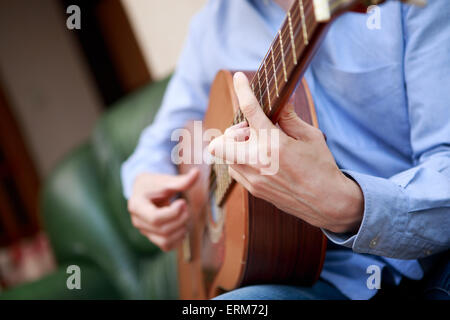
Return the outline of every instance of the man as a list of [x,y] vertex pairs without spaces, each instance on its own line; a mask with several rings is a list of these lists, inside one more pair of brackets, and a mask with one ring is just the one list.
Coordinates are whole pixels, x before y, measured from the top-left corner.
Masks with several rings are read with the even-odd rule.
[[[382,287],[395,287],[404,279],[420,280],[424,275],[426,262],[450,247],[450,92],[450,7],[445,1],[429,0],[427,8],[416,8],[393,0],[380,7],[380,28],[373,30],[367,27],[367,16],[355,13],[345,14],[333,24],[305,76],[315,102],[321,131],[327,135],[327,142],[320,131],[304,123],[286,107],[280,122],[280,168],[276,175],[259,175],[258,165],[230,165],[230,174],[252,193],[322,229],[331,241],[320,280],[312,288],[272,285],[247,287],[225,294],[223,298],[248,299],[371,299],[379,292],[367,281],[374,267],[382,270]],[[184,50],[155,122],[143,132],[137,149],[123,167],[122,173],[125,195],[128,199],[133,224],[152,241],[164,250],[170,250],[178,246],[184,237],[190,217],[186,203],[181,199],[167,203],[175,194],[190,187],[199,175],[195,170],[179,176],[169,157],[175,142],[169,141],[172,131],[185,125],[188,120],[202,119],[207,106],[209,87],[218,69],[256,70],[293,1],[231,0],[211,0],[193,20]],[[208,148],[213,155],[222,146],[237,143],[234,138],[248,136],[250,128],[274,128],[261,111],[244,75],[238,72],[234,82],[241,109],[249,122],[230,129],[226,135],[214,140]]]

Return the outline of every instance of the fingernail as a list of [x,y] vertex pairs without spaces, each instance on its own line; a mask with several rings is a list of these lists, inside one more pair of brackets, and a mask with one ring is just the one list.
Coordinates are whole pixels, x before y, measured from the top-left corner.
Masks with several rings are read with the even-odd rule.
[[209,143],[208,148],[208,152],[212,155],[214,156],[214,152],[215,146],[214,146],[216,139],[214,139]]
[[240,81],[248,81],[248,79],[247,78],[243,72],[236,72],[233,77],[234,83],[238,83]]

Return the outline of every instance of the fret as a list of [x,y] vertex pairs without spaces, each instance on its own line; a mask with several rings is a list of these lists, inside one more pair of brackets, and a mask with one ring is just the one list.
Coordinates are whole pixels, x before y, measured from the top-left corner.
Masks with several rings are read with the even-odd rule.
[[284,79],[286,83],[288,81],[287,77],[286,66],[284,53],[284,49],[283,44],[281,31],[279,29],[278,33],[279,35],[279,39],[281,50],[281,54],[283,69],[284,75]]
[[[272,109],[276,106],[277,100],[280,96],[281,92],[284,88],[284,84],[282,84],[284,72],[281,72],[281,68],[283,61],[280,57],[280,47],[277,40],[269,53],[272,59],[272,63],[266,61],[267,65],[267,71],[269,76],[273,71],[273,80],[271,84],[269,81],[269,94],[271,99]],[[301,32],[300,11],[297,6],[291,10],[293,29],[295,28],[295,35],[294,37],[296,48],[300,48],[302,51],[306,48],[303,44],[304,40],[301,36]],[[287,76],[289,76],[292,70],[296,67],[292,61],[294,59],[287,59],[286,54],[284,64]],[[314,15],[309,15],[305,23],[311,26],[311,30],[314,30]],[[281,30],[288,30],[287,19],[286,18],[286,23]],[[284,51],[290,50],[283,47]],[[286,32],[282,32],[282,36],[286,34]]]
[[[256,98],[255,85],[252,80],[251,87],[253,92]],[[243,113],[239,111],[241,110],[239,110],[237,111],[240,113]],[[243,118],[243,115],[242,116]]]
[[263,107],[262,94],[261,89],[260,74],[258,70],[257,75],[258,79],[259,95],[260,106]]
[[[310,31],[314,29],[314,15],[310,14],[313,9],[312,2],[304,2],[304,0],[298,0],[297,4],[289,10],[292,29],[291,41],[287,42],[289,44],[286,48],[286,38],[290,33],[291,29],[289,25],[289,18],[287,13],[285,22],[278,32],[278,39],[275,38],[274,43],[260,65],[259,71],[254,80],[254,92],[262,107],[267,102],[265,96],[267,89],[263,82],[264,78],[261,74],[263,66],[267,69],[269,89],[268,96],[273,109],[275,100],[280,97],[283,87],[281,83],[283,78],[287,80],[292,70],[291,62],[293,59],[293,68],[297,59],[297,65],[299,53],[303,52],[306,43],[309,43],[308,26],[312,26]],[[293,55],[292,59],[287,57],[292,53]],[[271,58],[273,62],[266,61]],[[303,38],[301,35],[303,31]],[[272,78],[274,78],[271,84]]]
[[255,96],[256,96],[255,87],[254,83],[252,81],[251,86],[251,88]]
[[[301,42],[309,42],[307,31],[305,34],[305,31],[308,29],[302,30],[301,25],[306,26],[308,22],[313,22],[312,19],[306,19],[303,21],[301,21],[301,16],[300,7],[296,5],[290,9],[291,20],[293,39],[294,39],[293,46],[295,49],[296,54],[294,55],[293,59],[298,59],[297,53],[298,49],[303,47]],[[285,23],[281,28],[278,33],[278,40],[276,37],[271,49],[269,51],[266,60],[270,54],[273,61],[271,66],[270,61],[268,71],[270,74],[270,69],[273,68],[275,74],[278,70],[277,63],[279,55],[279,49],[281,48],[285,51],[282,53],[286,53],[286,49],[283,44],[285,44],[283,40],[290,33],[290,29],[288,23],[288,18],[287,16]],[[301,39],[298,35],[299,31],[303,31],[305,36]],[[280,85],[278,81],[275,85],[276,85],[279,97],[280,91]],[[284,55],[285,65],[287,65],[286,60],[286,55]],[[305,7],[303,7],[303,17],[305,14]],[[297,0],[302,2],[297,2],[303,4],[303,1],[304,0]],[[286,67],[286,74],[290,73],[289,72]],[[310,14],[308,18],[313,18]],[[300,40],[300,46],[299,44],[297,40]],[[283,45],[283,46],[280,45],[280,41]]]
[[[309,44],[308,30],[306,33],[306,37],[305,35],[303,40],[299,35],[303,31],[302,24],[306,25],[304,26],[311,26],[309,31],[314,30],[315,24],[314,15],[309,14],[307,19],[305,21],[301,21],[300,15],[301,17],[300,11],[296,5],[295,8],[291,8],[291,15],[293,30],[295,47],[297,51],[300,50],[300,56],[303,51],[305,47],[304,45],[305,39]],[[284,63],[287,75],[289,75],[289,65],[287,57],[289,50],[289,46],[287,49],[285,46],[285,42],[283,38],[287,35],[288,30],[289,28],[288,23],[288,19],[286,19],[286,22],[281,29],[287,32],[281,31],[281,36],[275,44],[273,50],[275,51],[274,55],[274,59],[277,71],[277,73],[283,62],[283,56],[284,58]],[[282,49],[281,56],[281,62],[280,64],[279,59],[280,55],[277,53],[279,49]],[[280,84],[278,81],[278,89],[280,93],[282,89]],[[310,9],[308,6],[308,9],[304,7],[304,11]],[[282,47],[280,43],[284,45]],[[287,42],[290,44],[292,42]],[[297,56],[298,59],[298,53]]]
[[308,35],[307,30],[305,15],[304,9],[303,0],[298,0],[299,2],[300,12],[302,25],[303,37],[305,46],[307,46],[309,43]]
[[295,65],[297,65],[297,60],[295,43],[294,38],[292,24],[292,20],[290,11],[288,11],[287,16],[288,16],[289,28],[291,43],[291,48],[293,55],[294,66]]
[[[262,61],[259,69],[256,75],[252,81],[252,89],[262,108],[274,109],[277,106],[278,100],[283,93],[284,87],[283,77],[286,81],[298,63],[298,59],[301,55],[305,48],[305,42],[309,42],[308,32],[313,32],[316,26],[314,16],[311,12],[313,10],[312,1],[297,0],[297,3],[292,7],[287,15],[284,23],[278,32],[278,37],[274,41],[271,47]],[[293,53],[293,58],[288,56]],[[290,39],[286,40],[289,35]],[[290,35],[292,29],[292,37]],[[263,82],[266,81],[266,86]]]
[[[288,18],[287,16],[285,23],[280,30],[281,34],[281,43],[283,46],[280,45],[280,35],[277,35],[279,39],[275,39],[273,46],[268,54],[272,60],[272,62],[267,62],[268,56],[264,61],[267,65],[267,71],[269,75],[273,72],[273,83],[269,83],[270,94],[272,106],[273,109],[277,101],[275,99],[279,98],[284,86],[282,83],[285,76],[284,72],[286,69],[286,76],[289,76],[292,70],[296,67],[294,63],[290,62],[295,59],[287,59],[287,52],[293,53],[288,49],[291,45],[290,41],[287,49],[283,40],[289,31]],[[299,6],[296,5],[290,10],[291,14],[292,28],[294,32],[294,41],[296,50],[300,50],[300,55],[305,48],[304,42],[306,37],[302,39],[302,22],[305,25],[311,26],[311,30],[315,30],[314,19],[314,15],[309,14],[307,19],[305,21],[301,21],[301,14]],[[303,8],[308,12],[312,9],[309,5]],[[281,48],[283,51],[280,55]]]
[[271,54],[273,69],[274,78],[276,93],[277,97],[279,97],[278,80],[276,67],[274,58],[273,49],[271,49]]
[[271,101],[271,96],[270,91],[268,78],[267,69],[266,61],[264,61],[265,76],[266,80],[266,87],[268,98],[269,109],[271,112],[272,108]]

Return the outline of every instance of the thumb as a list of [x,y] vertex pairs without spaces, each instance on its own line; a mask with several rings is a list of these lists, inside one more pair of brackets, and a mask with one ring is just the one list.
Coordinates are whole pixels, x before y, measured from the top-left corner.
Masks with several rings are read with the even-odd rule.
[[187,173],[175,176],[171,176],[168,181],[167,188],[166,188],[168,192],[173,193],[184,191],[190,188],[197,180],[200,172],[198,168],[191,168]]
[[307,136],[309,131],[315,128],[301,119],[297,114],[294,109],[294,107],[291,103],[287,103],[280,113],[278,124],[283,131],[285,133],[289,136],[297,140],[303,140]]
[[272,123],[266,115],[260,105],[251,88],[250,89],[249,81],[243,72],[238,72],[234,74],[233,80],[235,91],[238,99],[240,108],[248,122],[250,127],[257,129],[269,129],[274,127]]

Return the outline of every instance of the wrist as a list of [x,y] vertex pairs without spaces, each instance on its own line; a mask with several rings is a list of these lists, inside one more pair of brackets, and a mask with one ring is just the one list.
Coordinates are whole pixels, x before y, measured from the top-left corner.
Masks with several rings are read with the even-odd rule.
[[330,211],[331,216],[334,217],[335,224],[328,228],[326,228],[335,233],[356,233],[358,230],[362,221],[364,212],[364,195],[358,183],[351,178],[340,171],[339,171],[338,178],[336,198],[332,201]]
[[347,229],[346,232],[356,233],[360,226],[363,218],[364,210],[364,195],[362,190],[358,183],[354,179],[344,174],[343,175],[347,185],[347,209],[346,209],[349,221],[347,225]]

